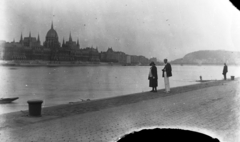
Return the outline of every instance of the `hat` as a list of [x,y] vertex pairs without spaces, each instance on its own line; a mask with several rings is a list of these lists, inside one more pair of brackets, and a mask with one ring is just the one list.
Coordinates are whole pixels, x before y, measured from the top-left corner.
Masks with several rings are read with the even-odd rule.
[[154,61],[153,63],[152,61],[150,64],[151,67],[151,65],[155,65]]

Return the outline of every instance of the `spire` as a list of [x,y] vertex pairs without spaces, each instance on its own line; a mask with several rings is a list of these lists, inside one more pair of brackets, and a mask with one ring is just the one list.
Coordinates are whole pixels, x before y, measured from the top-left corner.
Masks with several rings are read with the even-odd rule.
[[72,42],[71,32],[70,31],[69,41]]
[[53,29],[53,22],[52,20],[51,29]]
[[39,34],[38,32],[38,37],[37,41],[40,45],[41,44]]
[[31,31],[29,34],[29,41],[31,44]]
[[39,34],[38,32],[38,37],[37,41],[40,42],[40,39]]
[[77,47],[80,48],[79,41],[79,39],[77,39]]
[[22,43],[22,33],[21,31],[20,43]]
[[65,41],[63,37],[62,47],[66,46],[65,45]]

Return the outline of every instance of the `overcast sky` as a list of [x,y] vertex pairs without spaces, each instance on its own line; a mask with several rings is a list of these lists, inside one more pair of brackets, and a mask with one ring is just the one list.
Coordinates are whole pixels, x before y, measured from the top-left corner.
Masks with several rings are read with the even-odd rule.
[[112,47],[116,51],[122,51],[128,54],[139,55],[143,55],[147,57],[156,57],[161,60],[165,58],[171,60],[182,57],[187,53],[199,50],[212,50],[223,49],[233,51],[240,51],[240,12],[227,0],[50,0],[0,0],[0,40],[12,41],[14,38],[18,42],[22,31],[24,37],[28,36],[30,31],[32,36],[36,36],[39,32],[41,42],[43,43],[48,30],[50,29],[52,20],[54,24],[54,29],[57,31],[61,44],[63,39],[68,40],[71,31],[73,40],[79,39],[81,48],[88,46],[98,47],[99,51],[106,51],[108,47]]

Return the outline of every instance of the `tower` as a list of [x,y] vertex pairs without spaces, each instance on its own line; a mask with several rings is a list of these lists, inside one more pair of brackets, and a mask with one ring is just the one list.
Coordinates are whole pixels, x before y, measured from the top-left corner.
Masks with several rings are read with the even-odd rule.
[[22,32],[21,34],[20,41],[19,41],[22,45],[23,40],[22,36]]
[[65,41],[63,37],[62,47],[66,46],[65,45]]
[[70,31],[69,42],[72,42],[71,32]]
[[52,20],[51,29],[53,29],[53,22]]
[[41,44],[39,34],[38,32],[38,37],[37,41],[40,45]]
[[79,39],[77,39],[77,47],[80,48],[79,41]]
[[31,48],[32,43],[31,45],[31,32],[29,32],[29,45]]

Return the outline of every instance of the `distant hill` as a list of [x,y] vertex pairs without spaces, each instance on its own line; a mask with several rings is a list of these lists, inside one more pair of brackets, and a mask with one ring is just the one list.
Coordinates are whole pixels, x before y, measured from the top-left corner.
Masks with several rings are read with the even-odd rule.
[[198,51],[190,53],[186,55],[182,58],[171,61],[172,64],[202,64],[217,65],[221,65],[224,63],[226,63],[230,65],[240,65],[240,52],[227,51],[221,50],[200,50],[202,51]]

